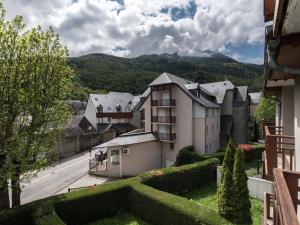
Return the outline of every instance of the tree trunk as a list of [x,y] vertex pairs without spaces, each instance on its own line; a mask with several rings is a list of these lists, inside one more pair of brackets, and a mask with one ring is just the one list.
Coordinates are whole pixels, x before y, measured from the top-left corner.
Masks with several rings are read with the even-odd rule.
[[0,211],[6,209],[8,209],[10,207],[9,202],[8,184],[7,182],[3,182],[3,183],[0,187]]
[[12,191],[12,207],[19,206],[21,202],[20,199],[21,192],[20,183],[20,174],[16,174],[16,176],[12,177],[11,181]]

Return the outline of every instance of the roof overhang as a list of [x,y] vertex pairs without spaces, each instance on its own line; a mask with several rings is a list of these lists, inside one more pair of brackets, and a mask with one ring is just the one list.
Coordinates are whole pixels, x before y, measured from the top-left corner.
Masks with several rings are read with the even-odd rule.
[[275,4],[275,0],[264,0],[264,18],[265,22],[272,21],[274,16]]

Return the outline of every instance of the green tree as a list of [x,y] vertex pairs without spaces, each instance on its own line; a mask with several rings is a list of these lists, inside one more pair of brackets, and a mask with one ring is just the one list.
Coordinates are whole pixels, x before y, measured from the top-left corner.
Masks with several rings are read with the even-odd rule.
[[230,172],[231,173],[233,172],[234,162],[234,157],[236,149],[231,138],[228,143],[226,148],[226,152],[224,158],[221,171],[222,173],[221,176],[221,182],[223,179],[224,173],[222,171],[223,170],[227,168]]
[[276,111],[276,99],[274,96],[271,96],[267,97],[262,97],[261,96],[260,101],[256,110],[255,116],[256,120],[257,123],[260,124],[264,121],[262,120],[273,120],[275,119]]
[[12,21],[5,21],[5,12],[1,4],[0,7],[1,12],[0,23],[0,54],[1,56],[0,71],[0,151],[2,156],[1,171],[1,187],[6,189],[6,182],[9,177],[12,183],[12,206],[20,205],[20,195],[21,191],[20,182],[27,181],[38,171],[53,162],[55,155],[55,146],[60,130],[68,117],[68,108],[65,100],[69,94],[72,84],[71,78],[72,72],[68,65],[68,54],[67,49],[62,47],[58,37],[50,27],[48,31],[44,31],[39,27],[28,30],[25,25],[21,16],[16,16]]
[[233,172],[232,176],[233,184],[233,190],[232,194],[234,197],[234,212],[233,221],[236,223],[240,224],[244,224],[251,223],[251,203],[249,199],[249,193],[247,183],[248,178],[245,172],[244,157],[244,152],[239,148],[238,148],[235,154],[235,160]]

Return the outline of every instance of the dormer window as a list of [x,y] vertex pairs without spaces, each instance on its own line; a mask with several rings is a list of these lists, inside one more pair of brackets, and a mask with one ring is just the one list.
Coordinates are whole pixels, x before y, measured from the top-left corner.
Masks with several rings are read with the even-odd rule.
[[103,106],[100,104],[97,108],[98,112],[103,112]]
[[122,108],[120,104],[117,104],[116,106],[116,110],[117,112],[121,112],[122,110]]

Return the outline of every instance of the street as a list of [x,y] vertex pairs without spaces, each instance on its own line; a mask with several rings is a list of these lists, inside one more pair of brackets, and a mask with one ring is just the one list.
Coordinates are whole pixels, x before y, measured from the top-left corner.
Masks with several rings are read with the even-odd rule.
[[22,186],[23,186],[21,196],[21,204],[23,204],[39,199],[54,195],[59,193],[68,186],[75,182],[86,175],[88,171],[89,159],[93,156],[95,152],[92,152],[91,157],[88,151],[63,159],[61,164],[58,163],[52,167],[47,168],[44,170],[39,172],[37,176],[30,181],[30,183],[23,183]]

